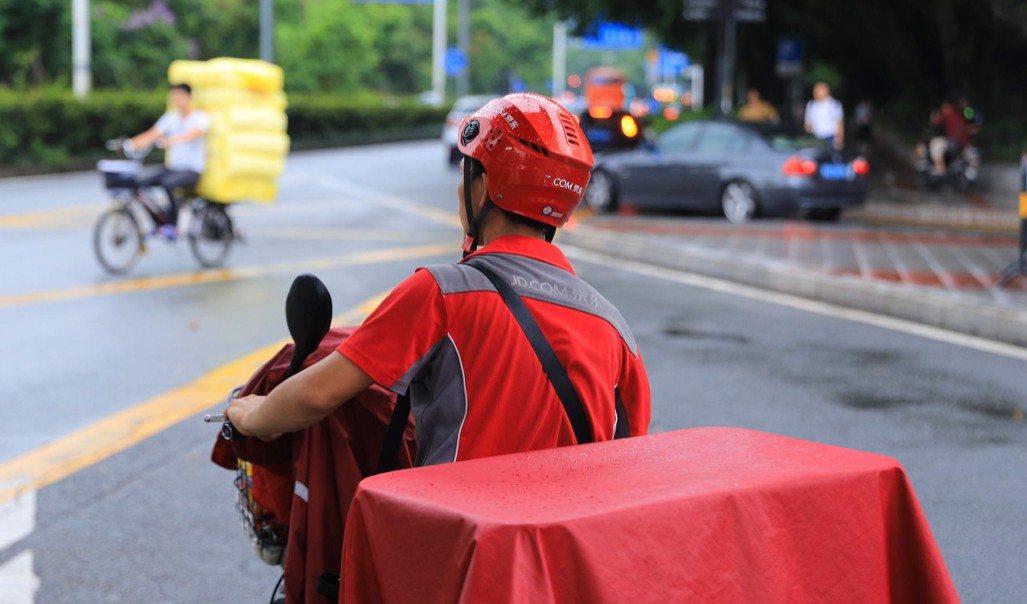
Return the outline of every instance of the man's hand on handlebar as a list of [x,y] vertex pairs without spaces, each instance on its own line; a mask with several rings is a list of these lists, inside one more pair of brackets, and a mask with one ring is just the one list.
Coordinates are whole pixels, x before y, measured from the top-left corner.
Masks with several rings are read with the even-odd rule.
[[251,436],[259,438],[264,441],[269,442],[281,437],[281,433],[263,434],[256,433],[248,420],[250,416],[263,402],[266,397],[257,395],[249,395],[247,396],[233,399],[225,411],[225,417],[232,422],[232,424],[238,432],[246,436]]

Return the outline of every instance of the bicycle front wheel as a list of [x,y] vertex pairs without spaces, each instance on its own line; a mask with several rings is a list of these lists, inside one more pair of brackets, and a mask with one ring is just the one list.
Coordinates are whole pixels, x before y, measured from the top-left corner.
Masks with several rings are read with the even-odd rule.
[[221,266],[228,255],[235,237],[233,226],[224,204],[207,203],[194,216],[188,235],[189,244],[192,254],[203,268],[213,268]]
[[93,246],[96,257],[101,266],[110,274],[122,274],[132,268],[144,251],[142,234],[136,219],[128,208],[118,208],[107,211],[100,216],[94,228]]

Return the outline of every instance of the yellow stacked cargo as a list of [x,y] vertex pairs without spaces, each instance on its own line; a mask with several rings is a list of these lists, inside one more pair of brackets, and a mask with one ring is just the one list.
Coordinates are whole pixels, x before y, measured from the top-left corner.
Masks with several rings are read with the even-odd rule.
[[173,61],[169,68],[168,76],[171,83],[188,83],[192,89],[196,108],[207,112],[212,121],[207,137],[207,163],[198,188],[201,195],[207,199],[220,202],[252,201],[270,204],[277,195],[277,179],[283,170],[290,142],[286,132],[287,120],[285,112],[287,101],[283,88],[284,76],[281,67],[258,60],[220,58],[207,61]]

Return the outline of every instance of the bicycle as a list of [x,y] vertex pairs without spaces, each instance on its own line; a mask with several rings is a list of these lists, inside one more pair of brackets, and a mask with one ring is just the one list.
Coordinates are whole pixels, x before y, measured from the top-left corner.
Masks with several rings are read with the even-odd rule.
[[[114,205],[98,217],[93,234],[93,249],[99,263],[109,274],[123,274],[130,270],[147,250],[146,239],[157,236],[157,226],[168,223],[168,214],[154,199],[147,188],[141,185],[143,165],[142,161],[154,147],[134,148],[127,138],[108,140],[105,145],[108,150],[121,152],[127,159],[121,160],[101,160],[96,166],[104,178],[104,185]],[[227,210],[227,204],[205,199],[193,188],[180,191],[183,206],[189,207],[190,218],[185,233],[192,254],[203,268],[215,268],[221,266],[228,255],[233,244],[239,237]],[[152,224],[152,228],[142,228],[147,221]],[[168,239],[173,243],[177,238]]]

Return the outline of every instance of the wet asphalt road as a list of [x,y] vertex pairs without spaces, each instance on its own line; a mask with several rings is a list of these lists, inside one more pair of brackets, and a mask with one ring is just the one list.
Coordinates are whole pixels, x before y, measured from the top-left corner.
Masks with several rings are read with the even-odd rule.
[[[92,174],[0,181],[0,249],[6,259],[0,281],[0,357],[6,401],[0,408],[0,463],[169,390],[287,335],[281,307],[291,278],[315,261],[371,250],[393,250],[451,242],[455,251],[364,263],[329,262],[318,269],[341,312],[389,288],[420,264],[455,259],[459,235],[441,211],[454,212],[456,173],[443,167],[441,147],[432,142],[299,154],[291,157],[279,202],[270,207],[243,207],[234,214],[248,241],[233,252],[228,272],[205,284],[188,284],[196,268],[184,245],[156,245],[128,277],[105,277],[90,254],[90,226],[102,206],[98,178]],[[653,431],[712,425],[747,427],[895,456],[904,464],[965,602],[1017,602],[1027,590],[1022,554],[1027,548],[1027,422],[1017,421],[1027,404],[1027,367],[1023,361],[859,323],[659,279],[578,260],[579,273],[620,307],[634,330],[649,369],[654,395]],[[32,534],[11,544],[0,535],[0,602],[30,551],[32,573],[40,577],[36,602],[265,602],[278,575],[254,557],[238,526],[230,475],[207,462],[214,431],[197,416],[35,493]],[[111,292],[108,283],[133,283],[133,291]]]

